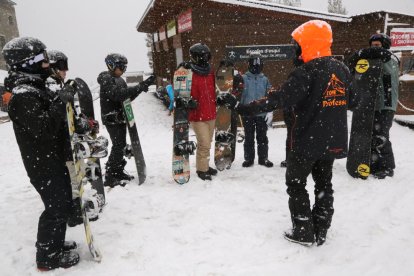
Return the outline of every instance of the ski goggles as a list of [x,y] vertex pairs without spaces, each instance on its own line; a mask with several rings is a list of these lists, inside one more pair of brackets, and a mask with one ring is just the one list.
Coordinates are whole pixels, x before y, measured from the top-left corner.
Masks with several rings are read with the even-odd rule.
[[259,57],[255,58],[250,60],[250,64],[254,66],[257,65],[261,65],[262,63],[261,58]]
[[125,72],[127,68],[127,64],[116,64],[116,68],[118,68],[123,72]]
[[50,65],[52,66],[51,67],[61,71],[68,71],[68,64],[67,60],[59,60],[55,63]]
[[49,58],[46,51],[44,51],[38,54],[33,57],[29,58],[25,63],[29,63],[27,64],[32,65],[36,63],[42,62],[49,63]]

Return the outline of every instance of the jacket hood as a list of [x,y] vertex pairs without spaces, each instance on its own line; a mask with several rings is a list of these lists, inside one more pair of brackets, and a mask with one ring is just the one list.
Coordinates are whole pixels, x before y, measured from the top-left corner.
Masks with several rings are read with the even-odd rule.
[[306,22],[294,30],[291,35],[294,40],[300,45],[302,52],[302,58],[305,63],[317,58],[331,55],[332,35],[332,31],[331,27],[327,22],[320,20],[311,20]]

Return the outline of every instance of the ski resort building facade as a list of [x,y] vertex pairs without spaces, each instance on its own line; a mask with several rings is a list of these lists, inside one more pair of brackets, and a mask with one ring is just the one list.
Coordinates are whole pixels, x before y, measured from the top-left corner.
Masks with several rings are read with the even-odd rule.
[[[236,67],[244,73],[247,69],[247,52],[259,48],[266,56],[264,71],[273,86],[277,87],[284,81],[293,67],[290,59],[283,60],[283,53],[278,53],[274,45],[291,44],[291,32],[299,25],[309,20],[316,19],[325,20],[332,26],[333,34],[333,54],[340,59],[345,59],[357,49],[368,47],[368,40],[371,35],[378,32],[394,35],[401,43],[391,49],[401,58],[401,72],[405,74],[414,73],[413,65],[414,35],[410,37],[410,28],[414,28],[414,16],[383,11],[351,16],[305,10],[297,7],[292,7],[260,1],[250,0],[152,0],[136,27],[137,31],[152,35],[152,43],[153,71],[158,77],[157,84],[162,86],[162,79],[171,80],[176,67],[180,62],[189,60],[189,47],[195,43],[204,41],[212,51],[212,65],[217,68],[221,60],[232,54],[235,49],[245,53],[240,53],[236,62]],[[407,106],[414,107],[414,82],[405,83],[401,92],[401,98]]]

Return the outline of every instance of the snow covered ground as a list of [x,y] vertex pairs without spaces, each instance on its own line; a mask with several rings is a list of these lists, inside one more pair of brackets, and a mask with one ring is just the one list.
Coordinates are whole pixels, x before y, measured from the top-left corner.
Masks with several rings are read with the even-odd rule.
[[[77,241],[80,245],[81,262],[73,268],[55,270],[47,275],[221,275],[346,275],[405,276],[414,275],[414,215],[414,195],[412,170],[414,170],[414,131],[395,124],[391,131],[397,167],[394,177],[381,180],[370,178],[366,181],[353,179],[345,171],[345,160],[337,160],[334,165],[335,213],[326,244],[320,247],[315,246],[308,248],[290,243],[283,238],[282,233],[290,227],[290,221],[284,182],[285,169],[276,166],[270,169],[255,164],[252,168],[242,168],[243,154],[242,145],[238,144],[237,156],[231,170],[221,172],[209,183],[196,178],[193,156],[191,160],[192,177],[189,183],[181,186],[174,183],[171,174],[172,119],[154,96],[149,93],[140,95],[133,103],[134,110],[148,170],[147,180],[141,187],[132,182],[124,188],[118,187],[107,191],[107,204],[98,221],[92,223],[92,230],[97,244],[103,255],[102,263],[93,262],[86,245],[82,226],[68,229],[67,238]],[[1,275],[42,275],[35,268],[35,242],[38,218],[43,208],[41,200],[28,181],[14,136],[11,123],[0,124],[0,165],[0,259]],[[270,143],[269,159],[277,164],[284,159],[285,129],[272,129],[268,131]],[[133,161],[128,161],[127,169],[135,174]],[[308,189],[312,195],[313,181],[309,177]],[[99,113],[98,100],[95,106]],[[104,128],[101,133],[107,135]]]

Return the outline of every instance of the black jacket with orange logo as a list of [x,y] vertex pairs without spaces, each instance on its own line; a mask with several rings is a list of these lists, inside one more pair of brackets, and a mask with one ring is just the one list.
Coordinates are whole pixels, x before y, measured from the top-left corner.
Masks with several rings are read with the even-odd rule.
[[257,102],[252,106],[241,106],[237,109],[243,114],[243,110],[249,112],[266,112],[278,108],[287,108],[295,106],[294,111],[295,113],[292,130],[289,134],[291,139],[290,146],[291,150],[305,156],[313,159],[336,158],[344,158],[347,154],[347,110],[349,106],[350,95],[351,85],[351,76],[347,67],[341,62],[330,56],[310,60],[294,70],[289,76],[287,81],[281,86],[280,90],[273,92],[265,99]]

